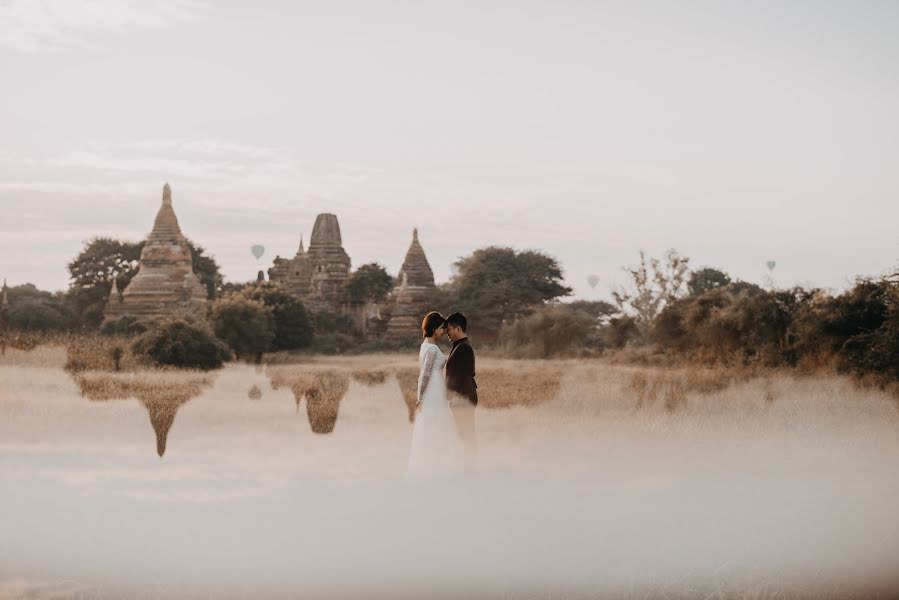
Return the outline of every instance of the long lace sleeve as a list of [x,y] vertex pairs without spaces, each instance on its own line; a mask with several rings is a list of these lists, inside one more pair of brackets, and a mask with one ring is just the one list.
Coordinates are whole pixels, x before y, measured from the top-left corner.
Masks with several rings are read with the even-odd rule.
[[429,348],[425,354],[424,361],[419,374],[417,397],[417,403],[420,404],[424,393],[431,378],[436,358],[436,353],[440,350],[436,347]]

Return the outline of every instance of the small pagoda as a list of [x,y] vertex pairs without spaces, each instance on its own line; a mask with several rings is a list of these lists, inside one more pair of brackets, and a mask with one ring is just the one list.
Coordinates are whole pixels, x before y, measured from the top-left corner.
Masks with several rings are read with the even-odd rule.
[[166,183],[163,189],[162,204],[156,217],[153,228],[145,243],[141,253],[138,272],[123,291],[119,292],[116,285],[112,285],[109,300],[105,309],[105,319],[109,320],[128,315],[140,318],[163,316],[179,313],[190,313],[203,317],[207,296],[207,290],[193,270],[191,251],[187,240],[181,231],[172,204],[171,187]]
[[418,231],[414,228],[412,240],[396,280],[396,284],[388,299],[390,315],[384,337],[391,339],[406,339],[419,335],[421,321],[427,309],[427,305],[435,285],[434,275],[418,237]]

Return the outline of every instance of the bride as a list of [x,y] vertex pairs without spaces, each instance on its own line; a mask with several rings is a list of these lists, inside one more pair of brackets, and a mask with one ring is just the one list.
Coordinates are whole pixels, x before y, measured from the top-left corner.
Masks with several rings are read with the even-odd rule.
[[406,479],[436,478],[457,472],[461,469],[463,454],[461,443],[447,397],[444,369],[447,359],[436,343],[446,332],[446,320],[437,312],[430,312],[422,322],[423,341],[419,356],[419,372],[417,399],[409,462],[406,474]]

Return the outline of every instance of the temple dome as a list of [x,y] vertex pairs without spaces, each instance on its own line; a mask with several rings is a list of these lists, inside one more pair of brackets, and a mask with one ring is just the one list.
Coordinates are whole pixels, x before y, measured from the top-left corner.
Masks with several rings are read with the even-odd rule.
[[336,214],[324,213],[317,216],[313,229],[310,241],[310,251],[315,246],[342,246],[342,241],[340,229]]

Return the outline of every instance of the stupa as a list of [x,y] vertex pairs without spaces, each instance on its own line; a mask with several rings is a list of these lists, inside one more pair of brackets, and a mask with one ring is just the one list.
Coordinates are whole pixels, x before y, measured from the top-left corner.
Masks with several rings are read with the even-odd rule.
[[317,215],[308,249],[304,248],[302,238],[296,255],[291,259],[276,258],[273,267],[269,269],[269,280],[281,283],[285,290],[302,300],[306,306],[314,310],[340,310],[345,301],[344,294],[351,267],[351,259],[343,248],[340,228],[336,215],[327,213]]
[[396,284],[388,299],[390,316],[384,336],[392,339],[405,339],[419,335],[421,321],[427,309],[428,301],[435,286],[434,275],[418,237],[418,230],[414,229],[411,243],[402,266],[397,277]]
[[162,204],[156,217],[153,228],[145,243],[141,253],[138,272],[120,294],[115,284],[113,284],[105,311],[106,321],[128,314],[140,318],[170,315],[176,313],[190,313],[203,316],[208,292],[193,270],[191,249],[181,231],[172,204],[171,189],[167,182],[163,189]]

